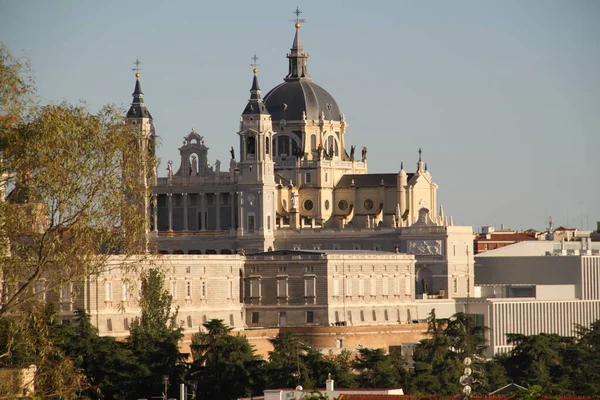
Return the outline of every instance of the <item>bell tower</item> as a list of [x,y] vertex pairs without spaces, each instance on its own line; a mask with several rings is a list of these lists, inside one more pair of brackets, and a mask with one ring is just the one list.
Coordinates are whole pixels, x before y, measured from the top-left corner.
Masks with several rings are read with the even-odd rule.
[[[151,186],[156,184],[157,176],[155,161],[155,147],[156,137],[154,121],[145,104],[140,82],[140,61],[136,59],[134,71],[136,71],[136,81],[133,94],[132,92],[133,100],[129,109],[126,115],[126,123],[130,128],[133,135],[132,140],[132,146],[136,146],[139,151],[137,160],[126,160],[126,162],[132,162],[137,163],[137,176],[143,191],[143,206],[146,225],[145,230],[145,240],[144,249],[147,253],[150,243],[150,231],[155,229],[154,222],[156,218],[151,217],[156,211],[156,205],[154,201],[151,201]],[[132,198],[137,196],[132,193]]]
[[273,248],[274,234],[276,187],[274,173],[273,151],[272,146],[274,133],[272,128],[271,117],[263,102],[257,76],[256,61],[256,54],[253,58],[254,74],[248,102],[241,116],[239,133],[240,145],[240,160],[238,164],[239,172],[238,180],[239,198],[238,210],[239,220],[238,238],[241,248],[251,251],[266,251]]

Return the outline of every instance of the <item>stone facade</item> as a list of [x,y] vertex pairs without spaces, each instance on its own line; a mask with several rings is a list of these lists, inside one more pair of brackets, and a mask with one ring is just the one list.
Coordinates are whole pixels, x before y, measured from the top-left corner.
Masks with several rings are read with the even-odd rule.
[[414,257],[409,255],[383,252],[343,251],[283,251],[246,256],[246,276],[244,289],[246,309],[246,323],[249,327],[298,326],[314,325],[318,326],[381,325],[410,323],[416,311],[414,300]]

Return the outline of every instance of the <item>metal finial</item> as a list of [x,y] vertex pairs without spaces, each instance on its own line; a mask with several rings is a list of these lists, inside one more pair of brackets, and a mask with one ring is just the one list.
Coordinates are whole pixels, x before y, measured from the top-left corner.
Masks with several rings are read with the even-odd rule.
[[300,28],[300,24],[305,22],[305,19],[300,19],[299,17],[302,12],[299,8],[298,5],[296,9],[296,10],[292,13],[296,15],[296,18],[291,22],[295,22],[295,24],[296,28]]
[[139,77],[139,73],[142,69],[138,66],[143,62],[140,62],[138,58],[135,59],[137,60],[133,63],[137,66],[131,70],[136,71],[136,77],[140,78]]
[[419,154],[419,162],[423,161],[422,160],[422,156],[421,158],[422,152],[421,148],[420,147],[418,152]]
[[257,61],[259,58],[255,53],[251,58],[253,61],[254,62],[250,64],[250,66],[254,67],[254,71],[255,75],[258,71],[257,67],[260,65],[257,63]]

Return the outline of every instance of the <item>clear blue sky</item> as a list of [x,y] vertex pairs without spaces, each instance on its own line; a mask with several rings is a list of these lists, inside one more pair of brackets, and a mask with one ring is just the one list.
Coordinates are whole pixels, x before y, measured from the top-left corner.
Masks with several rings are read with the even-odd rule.
[[64,1],[0,0],[0,38],[14,55],[31,59],[40,96],[44,102],[85,100],[93,111],[108,102],[128,107],[134,85],[133,64],[137,56],[142,62],[142,88],[162,141],[158,154],[162,158],[161,175],[169,158],[178,163],[178,148],[192,127],[205,137],[210,161],[228,159],[228,147],[237,145],[238,120],[247,100],[252,76],[249,58],[256,52],[260,59],[259,79],[264,94],[287,74],[286,54],[293,40],[292,12],[298,4],[308,22],[302,28],[304,44],[310,53],[309,70],[314,80],[334,95],[350,124],[346,143],[369,147],[369,172],[398,172],[401,159],[408,170],[414,170],[419,146],[439,189],[438,200],[460,225],[504,225],[515,229],[543,228],[546,217],[551,215],[558,224],[593,228],[600,219],[600,1],[515,0],[427,1],[237,1]]

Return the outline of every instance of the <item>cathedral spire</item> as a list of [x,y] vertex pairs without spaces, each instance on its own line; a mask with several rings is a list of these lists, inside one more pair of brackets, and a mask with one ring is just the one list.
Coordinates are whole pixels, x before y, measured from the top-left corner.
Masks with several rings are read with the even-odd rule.
[[269,114],[264,104],[261,96],[261,92],[258,80],[258,70],[256,67],[259,65],[255,62],[259,59],[256,54],[252,57],[253,63],[249,65],[254,66],[253,73],[253,80],[252,85],[250,91],[250,98],[247,105],[242,114],[242,115],[255,114]]
[[302,12],[297,7],[294,13],[296,17],[294,20],[296,30],[292,47],[287,56],[289,60],[289,69],[288,74],[284,80],[287,81],[292,81],[304,79],[310,79],[310,76],[307,71],[307,60],[309,55],[305,50],[300,35],[301,24],[305,22],[305,19],[300,19],[299,17]]
[[137,72],[135,73],[136,81],[133,94],[133,100],[129,109],[127,113],[127,118],[148,118],[153,119],[147,108],[144,102],[144,96],[141,88],[140,79],[141,75],[139,71],[141,70],[139,67],[140,61],[136,58],[136,68],[132,69]]

